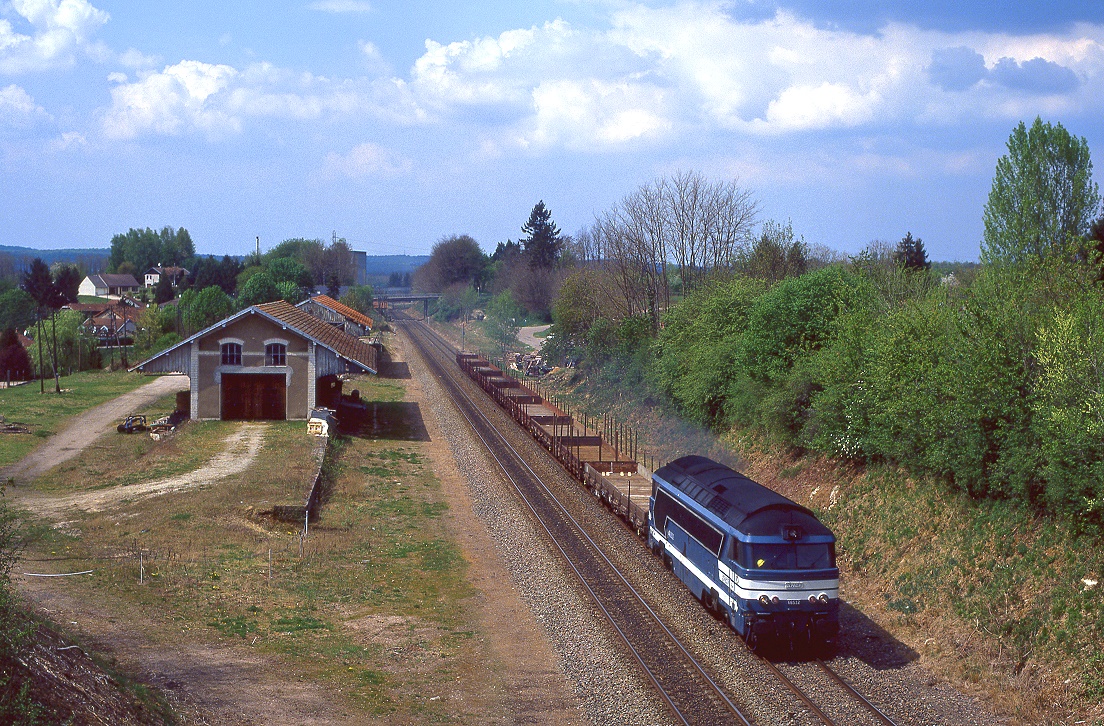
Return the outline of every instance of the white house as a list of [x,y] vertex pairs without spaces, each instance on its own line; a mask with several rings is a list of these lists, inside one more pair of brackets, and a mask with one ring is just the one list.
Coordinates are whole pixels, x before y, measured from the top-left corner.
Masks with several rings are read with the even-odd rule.
[[159,282],[162,275],[169,277],[171,283],[175,286],[179,284],[181,279],[189,274],[188,270],[182,267],[170,266],[162,266],[158,265],[151,268],[144,273],[144,283],[147,288],[156,286]]
[[136,292],[140,289],[139,283],[131,274],[108,274],[104,273],[86,276],[78,288],[78,294],[87,296],[108,297],[118,298],[125,294]]

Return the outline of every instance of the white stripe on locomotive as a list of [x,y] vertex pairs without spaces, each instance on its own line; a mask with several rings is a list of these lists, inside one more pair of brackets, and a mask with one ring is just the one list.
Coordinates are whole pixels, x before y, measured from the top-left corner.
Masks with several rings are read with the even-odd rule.
[[[724,585],[718,583],[704,573],[690,560],[676,549],[668,547],[667,538],[655,528],[651,528],[651,533],[654,540],[663,544],[664,551],[685,566],[704,586],[717,592],[718,600],[734,610],[738,607],[737,598],[745,600],[754,600],[763,595],[779,598],[780,603],[792,601],[807,601],[811,595],[818,597],[823,593],[832,599],[838,598],[838,579],[799,581],[804,585],[813,585],[799,590],[787,588],[787,581],[759,581],[736,577],[734,586]],[[734,573],[718,558],[718,570],[722,578],[731,581]]]

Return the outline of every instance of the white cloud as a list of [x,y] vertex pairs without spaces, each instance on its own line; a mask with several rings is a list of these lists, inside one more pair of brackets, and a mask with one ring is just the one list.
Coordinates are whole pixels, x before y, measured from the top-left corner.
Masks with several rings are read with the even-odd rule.
[[100,58],[103,47],[91,41],[91,36],[109,20],[109,14],[94,7],[85,0],[11,0],[11,7],[23,22],[30,25],[30,34],[17,31],[9,20],[0,20],[0,72],[10,74],[44,70],[74,63],[78,50]]
[[[112,106],[103,112],[105,134],[116,137],[197,132],[214,136],[238,132],[252,119],[315,119],[330,122],[369,118],[393,124],[467,124],[475,153],[500,154],[508,148],[615,148],[629,144],[668,144],[684,138],[812,134],[826,129],[876,129],[956,124],[968,119],[1010,119],[1051,111],[1104,110],[1104,25],[1079,25],[1063,33],[1026,36],[938,32],[892,23],[873,35],[823,28],[787,11],[761,20],[738,20],[727,12],[727,3],[705,1],[657,7],[616,5],[605,29],[574,26],[562,20],[454,42],[429,39],[406,77],[394,77],[376,44],[360,41],[366,75],[356,78],[325,78],[259,63],[240,69],[187,60],[151,73],[151,59],[133,50],[119,57],[138,77],[113,76]],[[310,5],[315,10],[331,12],[365,11],[366,4],[331,0]]]
[[378,75],[390,74],[391,70],[390,64],[388,63],[379,49],[375,44],[368,41],[360,41],[359,46],[360,50],[365,60],[365,65],[368,71]]
[[0,127],[28,127],[39,121],[51,121],[52,117],[42,107],[38,106],[30,95],[22,88],[13,84],[0,89]]
[[[972,117],[1015,119],[1024,108],[1100,110],[1104,89],[1104,26],[1081,25],[1066,33],[1025,37],[976,33],[942,33],[900,24],[887,25],[874,35],[824,28],[783,10],[767,20],[734,20],[722,2],[682,2],[665,7],[623,6],[611,13],[609,31],[578,28],[561,21],[450,44],[431,40],[411,70],[410,89],[419,104],[439,118],[465,114],[486,125],[511,125],[520,145],[615,145],[642,139],[678,138],[682,133],[729,132],[753,135],[807,133],[830,129],[954,123]],[[970,82],[949,77],[945,66],[947,49],[984,58],[986,67]]]
[[76,148],[85,148],[89,146],[88,142],[85,136],[78,132],[64,132],[56,139],[52,145],[55,150],[61,151]]
[[372,10],[372,6],[370,2],[359,0],[318,0],[307,5],[310,9],[323,12],[334,13],[367,13]]
[[108,77],[119,84],[111,90],[112,104],[101,112],[104,133],[107,137],[126,139],[147,135],[178,135],[197,132],[215,138],[240,132],[248,120],[274,119],[338,121],[369,116],[400,124],[418,123],[425,118],[424,112],[411,101],[405,84],[394,79],[333,80],[306,73],[282,69],[267,63],[254,64],[242,70],[226,65],[214,65],[188,59],[157,72],[140,72],[134,82],[119,72]]
[[135,48],[131,48],[118,56],[118,62],[125,67],[135,69],[148,69],[160,64],[162,61],[160,56],[143,54]]
[[532,91],[535,108],[535,117],[519,140],[522,146],[539,146],[562,145],[572,148],[584,149],[596,145],[617,144],[659,136],[670,130],[671,124],[663,114],[664,98],[660,90],[623,83],[609,83],[598,81],[575,82],[563,80],[543,83]]
[[389,151],[378,145],[370,142],[358,145],[345,154],[330,153],[324,159],[321,174],[323,178],[330,179],[344,177],[355,179],[374,177],[392,177],[408,173],[412,167],[412,162],[403,156]]
[[196,61],[183,61],[160,72],[144,74],[137,82],[120,84],[111,90],[113,104],[104,117],[104,130],[107,136],[115,138],[132,138],[144,132],[164,134],[177,134],[185,130],[196,129],[212,134],[238,130],[240,124],[215,103],[210,102],[212,97],[227,89],[238,73],[233,67],[203,63]]
[[872,119],[881,100],[876,93],[861,95],[852,88],[843,84],[825,82],[816,87],[792,86],[782,91],[776,100],[771,101],[768,107],[764,126],[782,131],[822,128],[826,126],[856,126]]

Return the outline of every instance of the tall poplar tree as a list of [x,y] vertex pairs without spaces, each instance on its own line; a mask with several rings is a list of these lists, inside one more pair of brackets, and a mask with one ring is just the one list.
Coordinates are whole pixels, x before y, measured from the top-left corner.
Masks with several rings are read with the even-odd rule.
[[1092,166],[1088,144],[1084,137],[1073,137],[1061,124],[1051,125],[1037,117],[1029,130],[1022,121],[1014,130],[1007,143],[1008,153],[998,161],[992,186],[984,212],[984,236],[981,252],[982,261],[1018,262],[1033,258],[1042,258],[1066,249],[1071,241],[1077,241],[1086,235],[1101,202],[1098,187],[1092,180]]

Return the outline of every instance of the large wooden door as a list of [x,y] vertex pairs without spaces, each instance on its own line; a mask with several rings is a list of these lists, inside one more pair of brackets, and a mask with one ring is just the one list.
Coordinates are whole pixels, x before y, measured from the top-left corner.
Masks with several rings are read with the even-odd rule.
[[223,420],[282,420],[286,418],[286,378],[284,374],[235,374],[222,374],[221,392]]

